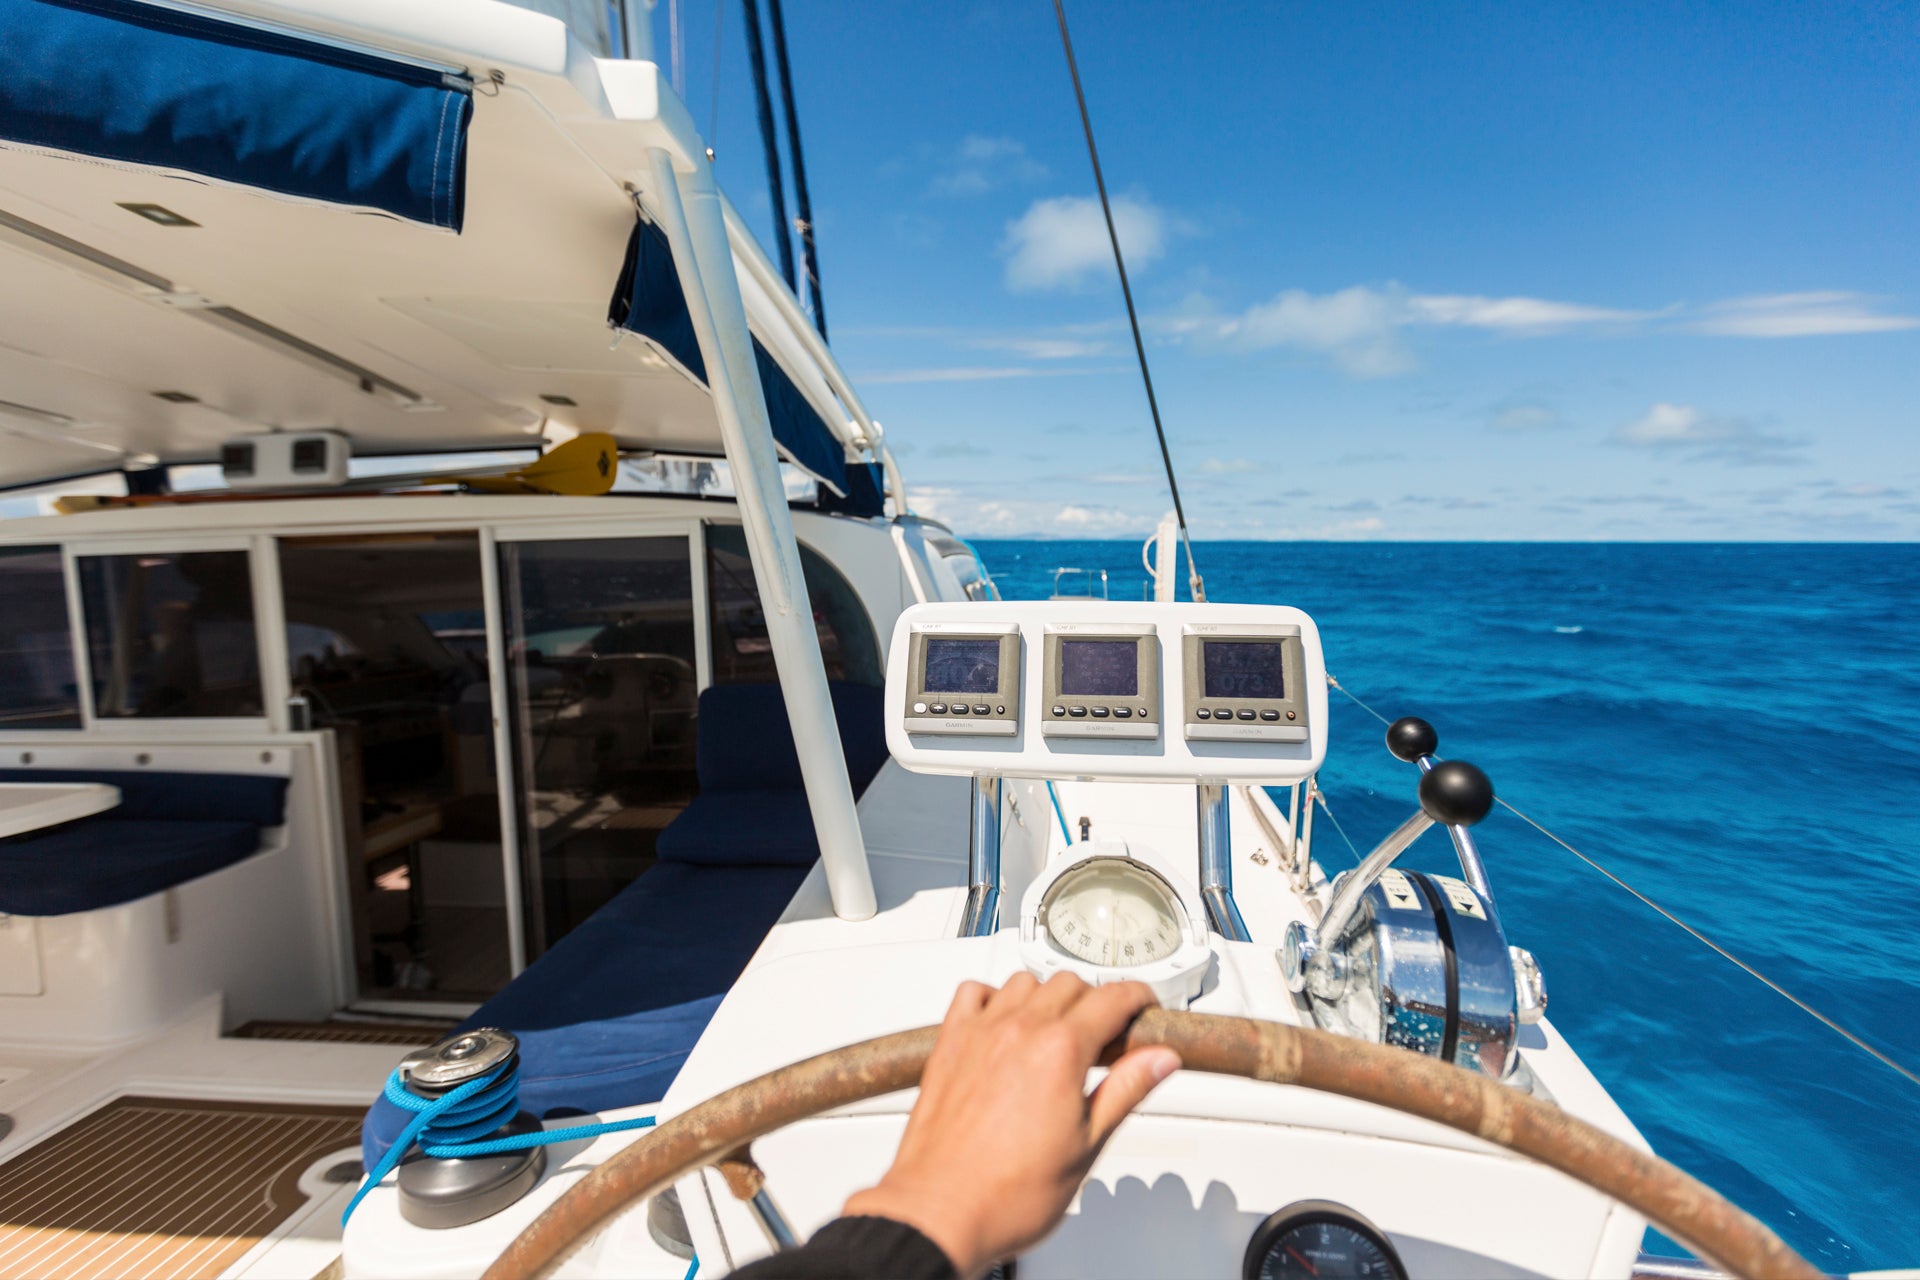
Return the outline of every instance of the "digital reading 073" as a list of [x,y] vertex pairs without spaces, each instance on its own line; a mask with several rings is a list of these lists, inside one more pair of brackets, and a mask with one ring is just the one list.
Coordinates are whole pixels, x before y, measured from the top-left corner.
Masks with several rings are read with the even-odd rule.
[[1276,642],[1209,641],[1204,643],[1203,673],[1204,696],[1211,698],[1285,698],[1284,645]]

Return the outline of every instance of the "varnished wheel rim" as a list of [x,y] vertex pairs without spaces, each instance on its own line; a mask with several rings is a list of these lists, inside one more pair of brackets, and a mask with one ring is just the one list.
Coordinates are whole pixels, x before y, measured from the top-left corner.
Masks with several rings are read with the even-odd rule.
[[[1141,1014],[1102,1059],[1154,1044],[1176,1049],[1185,1068],[1313,1089],[1362,1100],[1449,1126],[1549,1166],[1631,1208],[1717,1266],[1748,1280],[1821,1280],[1823,1275],[1760,1222],[1682,1170],[1550,1105],[1484,1076],[1412,1052],[1271,1022],[1152,1009]],[[745,1148],[754,1140],[812,1115],[917,1085],[939,1029],[928,1027],[850,1045],[768,1073],[702,1103],[630,1144],[575,1184],[524,1229],[485,1273],[485,1280],[532,1280],[544,1276],[630,1205],[657,1194],[700,1166],[720,1166],[736,1196],[749,1197],[759,1188],[759,1174]]]

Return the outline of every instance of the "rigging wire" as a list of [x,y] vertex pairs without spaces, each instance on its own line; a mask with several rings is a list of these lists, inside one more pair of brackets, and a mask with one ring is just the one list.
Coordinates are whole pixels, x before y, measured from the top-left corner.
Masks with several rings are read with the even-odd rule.
[[684,35],[682,20],[682,0],[669,0],[669,38],[672,84],[676,94],[685,100],[685,58]]
[[[1496,803],[1625,891],[1644,905],[1856,1047],[1916,1085],[1920,1085],[1920,1074],[1896,1060],[1731,952],[1595,860],[1504,799],[1496,796]],[[1387,718],[1347,689],[1332,674],[1327,675],[1328,684],[1383,724],[1392,724]]]
[[716,2],[715,7],[716,20],[713,46],[714,50],[709,119],[709,124],[706,133],[707,144],[706,151],[710,165],[716,160],[718,113],[720,97],[722,45],[723,41],[725,4]]
[[1205,601],[1204,583],[1198,571],[1169,448],[1151,378],[1140,325],[1100,163],[1089,113],[1071,42],[1063,0],[1054,0],[1054,6],[1103,213],[1120,281],[1138,361],[1180,532],[1180,537],[1188,558],[1190,591],[1195,601]]
[[795,189],[797,216],[793,227],[802,241],[802,269],[807,279],[815,326],[824,341],[828,338],[807,180],[785,32],[782,0],[768,0],[776,65],[779,74]]
[[757,0],[742,0],[759,129],[762,138],[769,196],[782,274],[789,290],[797,292],[794,258],[786,217],[784,187],[778,140],[772,109],[759,10]]

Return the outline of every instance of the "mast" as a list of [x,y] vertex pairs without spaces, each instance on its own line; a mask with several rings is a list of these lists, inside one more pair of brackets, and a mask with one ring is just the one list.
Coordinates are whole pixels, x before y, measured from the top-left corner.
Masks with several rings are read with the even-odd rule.
[[[784,188],[777,136],[772,111],[764,49],[757,0],[743,0],[759,125],[766,165],[768,186],[782,271],[788,290],[797,292],[794,260],[786,218]],[[801,200],[803,210],[806,202],[803,194]],[[789,120],[791,108],[789,94]]]
[[[785,119],[791,151],[798,217],[796,225],[801,240],[804,268],[809,288],[815,326],[824,340],[827,331],[808,187],[785,34],[782,0],[769,0],[775,54],[781,83]],[[792,285],[792,276],[789,270],[788,281]]]

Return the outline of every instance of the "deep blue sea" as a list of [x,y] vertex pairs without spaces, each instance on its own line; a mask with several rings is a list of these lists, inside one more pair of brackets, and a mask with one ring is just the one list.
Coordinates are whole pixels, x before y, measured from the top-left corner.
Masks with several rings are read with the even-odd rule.
[[[1920,1065],[1920,545],[1201,543],[1196,550],[1210,600],[1298,605],[1319,621],[1331,673],[1388,718],[1417,713],[1437,726],[1443,755],[1471,760],[1490,773],[1499,795],[1769,976],[1912,1069]],[[1514,817],[1498,809],[1477,832],[1511,940],[1534,951],[1548,979],[1551,1017],[1658,1150],[1763,1219],[1831,1273],[1920,1264],[1920,1090],[1710,951]],[[1381,724],[1331,690],[1331,745],[1321,781],[1333,813],[1362,852],[1413,810],[1414,772],[1384,751]],[[1138,542],[981,542],[976,544],[1006,597],[1047,597],[1057,565],[1109,570],[1111,597],[1140,599],[1145,581]],[[1353,864],[1341,836],[1321,818],[1313,851],[1332,872]],[[1431,831],[1408,857],[1435,870],[1454,865],[1443,834]]]

